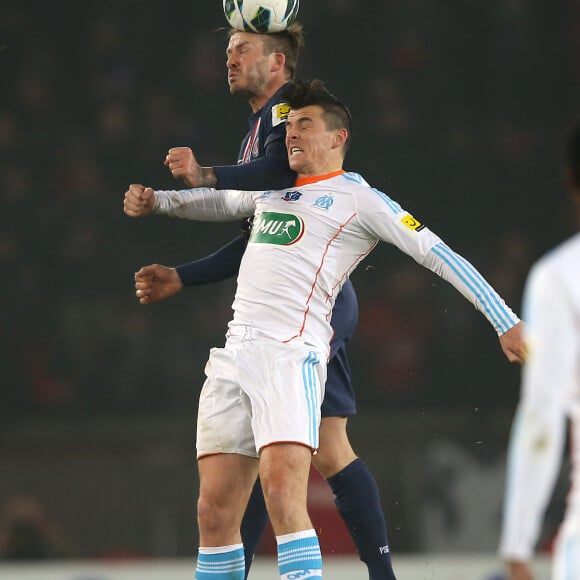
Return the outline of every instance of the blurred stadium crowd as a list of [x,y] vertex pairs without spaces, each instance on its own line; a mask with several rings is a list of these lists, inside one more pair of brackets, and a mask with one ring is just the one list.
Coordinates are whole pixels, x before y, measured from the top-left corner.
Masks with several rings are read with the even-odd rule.
[[[0,415],[5,421],[13,418],[146,415],[158,413],[192,416],[209,346],[222,344],[235,281],[186,291],[166,303],[143,307],[134,299],[132,275],[141,265],[156,262],[173,265],[206,255],[238,234],[238,223],[207,225],[160,218],[132,221],[122,213],[122,197],[129,183],[138,182],[165,188],[177,187],[162,162],[169,146],[190,145],[203,165],[233,163],[249,112],[246,103],[229,95],[226,82],[224,21],[220,2],[119,0],[38,3],[25,0],[4,7],[0,16],[0,262],[3,274],[0,319],[1,386]],[[561,144],[566,128],[580,112],[580,1],[502,0],[448,0],[436,3],[429,0],[304,0],[300,11],[307,41],[297,75],[322,78],[351,107],[355,121],[354,142],[345,165],[391,196],[470,260],[519,313],[522,284],[530,262],[570,232],[571,221],[559,174]],[[511,408],[517,396],[518,370],[506,364],[492,329],[463,298],[394,250],[380,246],[352,278],[360,298],[361,320],[351,351],[360,409],[396,410]]]
[[[1,413],[5,415],[43,413],[128,413],[191,408],[209,345],[221,343],[234,283],[193,290],[161,306],[139,307],[133,297],[132,272],[145,263],[177,264],[206,254],[237,234],[237,225],[182,224],[162,218],[133,223],[121,213],[122,196],[129,182],[142,182],[168,188],[175,186],[161,162],[169,146],[190,145],[205,165],[234,161],[248,111],[244,102],[229,95],[225,79],[221,2],[141,2],[137,0],[71,3],[58,1],[47,4],[14,3],[2,13],[0,140],[2,215],[0,251],[4,274],[0,334],[2,361]],[[557,172],[562,131],[578,111],[580,54],[579,3],[574,1],[506,0],[500,2],[401,0],[388,1],[319,0],[302,6],[307,43],[297,74],[320,77],[351,106],[355,121],[354,144],[347,165],[391,195],[478,267],[517,310],[524,275],[531,260],[567,233],[567,208]],[[501,405],[511,388],[495,378],[508,376],[494,337],[482,319],[448,289],[434,286],[434,278],[387,248],[380,248],[353,277],[361,302],[361,322],[352,352],[360,404],[472,404],[473,390],[485,385],[485,396]]]

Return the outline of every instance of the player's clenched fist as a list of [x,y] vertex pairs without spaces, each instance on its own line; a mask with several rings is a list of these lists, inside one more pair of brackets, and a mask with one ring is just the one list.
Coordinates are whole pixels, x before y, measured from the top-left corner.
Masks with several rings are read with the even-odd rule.
[[152,265],[145,266],[135,273],[135,282],[136,296],[141,304],[147,304],[165,299],[177,293],[184,287],[180,277],[175,268],[172,268],[157,264]]
[[202,169],[197,162],[191,149],[187,147],[176,147],[170,149],[165,159],[164,165],[169,168],[174,178],[182,178],[189,187],[197,187],[201,186]]
[[191,149],[187,147],[176,147],[170,149],[167,154],[164,163],[170,170],[174,178],[181,178],[187,186],[191,188],[206,187],[215,187],[217,184],[217,178],[213,167],[203,167],[199,165]]
[[128,190],[126,191],[124,201],[124,213],[131,217],[139,217],[147,215],[151,212],[154,202],[154,193],[153,189],[139,184],[131,184]]

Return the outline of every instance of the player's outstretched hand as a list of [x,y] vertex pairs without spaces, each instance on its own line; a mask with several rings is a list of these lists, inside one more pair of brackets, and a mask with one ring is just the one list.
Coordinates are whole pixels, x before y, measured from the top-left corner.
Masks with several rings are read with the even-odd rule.
[[147,304],[163,300],[177,294],[183,287],[180,277],[175,268],[172,268],[157,264],[142,267],[134,276],[135,281],[136,295],[141,304]]
[[527,562],[515,561],[511,561],[507,563],[508,573],[507,580],[534,580],[532,572],[530,567]]
[[131,217],[141,217],[150,213],[154,202],[154,193],[153,189],[139,184],[131,184],[124,197],[124,213]]
[[521,321],[499,337],[502,350],[511,363],[523,364],[525,361],[526,351],[523,339],[523,324]]

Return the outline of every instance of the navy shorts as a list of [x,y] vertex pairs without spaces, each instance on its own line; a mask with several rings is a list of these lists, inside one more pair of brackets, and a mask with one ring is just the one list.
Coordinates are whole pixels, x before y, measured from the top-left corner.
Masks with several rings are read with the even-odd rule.
[[347,280],[336,300],[332,315],[331,322],[334,332],[333,338],[331,342],[331,356],[328,366],[328,371],[324,397],[321,408],[321,417],[348,417],[356,414],[356,403],[354,391],[352,385],[351,372],[347,356],[347,347],[350,342],[358,321],[358,301],[352,283]]

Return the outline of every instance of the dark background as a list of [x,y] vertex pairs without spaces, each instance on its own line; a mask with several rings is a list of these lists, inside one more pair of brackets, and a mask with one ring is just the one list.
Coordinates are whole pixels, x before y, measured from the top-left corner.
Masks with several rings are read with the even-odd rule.
[[[220,1],[146,1],[135,0],[56,2],[12,2],[0,12],[0,248],[0,503],[24,492],[33,494],[76,539],[71,554],[96,557],[118,549],[145,555],[189,555],[194,548],[194,423],[196,402],[209,347],[223,343],[235,281],[187,290],[166,303],[143,307],[135,300],[132,273],[149,262],[175,265],[208,254],[238,234],[238,225],[193,223],[161,217],[132,221],[121,212],[126,186],[137,181],[160,188],[178,187],[162,164],[168,147],[190,145],[203,165],[234,163],[250,109],[244,101],[230,96],[226,83],[224,19]],[[574,223],[559,176],[565,132],[580,112],[580,2],[533,0],[303,0],[299,14],[307,36],[297,76],[319,77],[350,106],[354,119],[354,140],[345,165],[396,200],[474,264],[519,314],[524,278],[532,261],[572,231]],[[378,476],[395,550],[429,549],[420,533],[418,499],[430,495],[418,481],[427,443],[442,433],[483,462],[503,459],[509,422],[518,394],[519,370],[506,362],[494,332],[483,316],[449,286],[387,245],[380,245],[351,277],[359,294],[362,317],[350,352],[361,415],[352,421],[353,439]],[[400,483],[407,468],[415,484]],[[104,530],[91,521],[100,515],[107,523]]]

